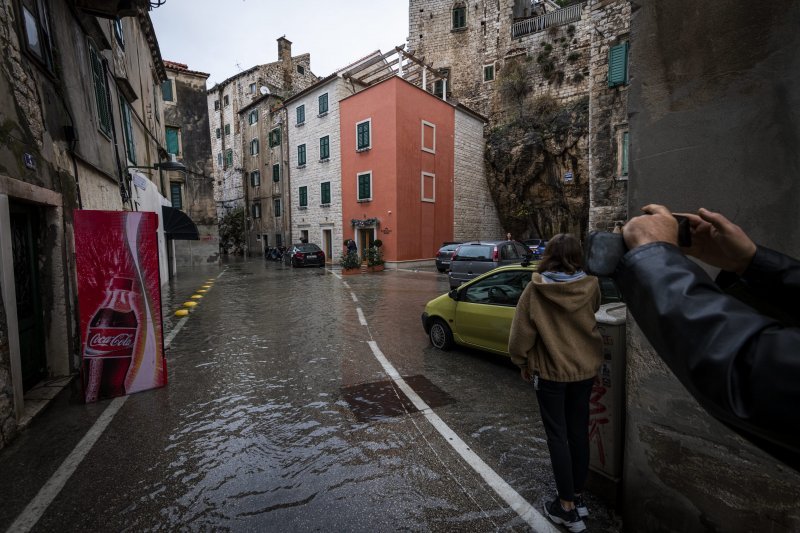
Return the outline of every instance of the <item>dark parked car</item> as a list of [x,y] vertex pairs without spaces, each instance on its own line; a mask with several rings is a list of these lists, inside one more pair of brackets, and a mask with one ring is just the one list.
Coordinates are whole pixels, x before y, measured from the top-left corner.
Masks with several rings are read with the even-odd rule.
[[286,263],[294,267],[310,266],[325,267],[325,254],[316,244],[310,243],[299,243],[291,246],[284,255]]
[[439,272],[446,272],[450,267],[452,256],[461,243],[447,243],[438,250],[436,257],[436,267]]
[[543,254],[547,244],[547,240],[541,239],[535,238],[537,239],[527,239],[522,242],[530,249],[533,254],[533,259],[540,259]]
[[461,244],[457,249],[451,260],[449,278],[450,288],[456,288],[461,284],[495,268],[505,265],[522,262],[526,257],[531,257],[531,252],[526,246],[516,241],[500,240],[498,241],[478,241]]

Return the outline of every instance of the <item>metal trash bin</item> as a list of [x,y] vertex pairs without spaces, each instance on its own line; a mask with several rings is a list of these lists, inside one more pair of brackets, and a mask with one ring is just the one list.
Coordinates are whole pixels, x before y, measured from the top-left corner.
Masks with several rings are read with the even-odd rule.
[[590,401],[589,435],[591,456],[590,465],[591,470],[600,474],[615,486],[619,484],[622,474],[622,455],[624,442],[626,351],[626,320],[627,308],[624,303],[610,303],[602,305],[595,316],[603,339],[603,353],[604,359],[594,384]]

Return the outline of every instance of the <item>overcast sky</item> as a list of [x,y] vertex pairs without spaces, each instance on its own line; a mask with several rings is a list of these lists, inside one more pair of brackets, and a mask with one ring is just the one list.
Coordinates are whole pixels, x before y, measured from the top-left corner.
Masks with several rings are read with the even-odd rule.
[[190,69],[210,73],[208,87],[255,65],[277,61],[277,39],[284,35],[292,42],[292,56],[311,53],[311,70],[318,76],[324,76],[378,49],[385,52],[396,46],[404,44],[408,34],[408,0],[166,0],[165,4],[150,12],[156,31],[163,59],[187,64]]

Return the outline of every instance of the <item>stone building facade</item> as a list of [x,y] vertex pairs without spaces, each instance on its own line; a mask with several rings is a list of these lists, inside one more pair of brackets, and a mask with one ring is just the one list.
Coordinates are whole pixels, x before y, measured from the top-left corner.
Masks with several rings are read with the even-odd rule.
[[317,82],[317,78],[310,70],[310,54],[291,56],[291,42],[282,36],[278,41],[278,61],[256,66],[227,79],[208,90],[207,98],[213,158],[212,162],[215,181],[215,200],[217,204],[217,214],[220,218],[232,209],[243,205],[244,197],[242,169],[243,155],[240,148],[244,145],[241,133],[243,125],[239,122],[240,110],[266,94],[274,94],[285,98]]
[[[152,166],[165,160],[163,107],[159,86],[166,76],[146,2],[129,2],[124,9],[114,3],[85,1],[80,9],[68,1],[35,2],[0,0],[0,42],[4,51],[0,66],[0,282],[0,448],[7,443],[79,368],[80,354],[72,219],[74,209],[137,210],[161,212],[166,186]],[[163,230],[159,235],[162,277],[166,282],[166,248]]]
[[246,247],[248,255],[263,255],[268,248],[283,246],[291,241],[291,219],[289,155],[287,132],[289,126],[282,98],[268,93],[239,111],[242,143],[241,150],[244,199],[243,205],[247,206],[245,215]]
[[629,26],[630,8],[628,0],[603,0],[577,2],[562,9],[548,2],[535,5],[523,0],[511,0],[466,2],[443,0],[411,0],[408,49],[448,75],[446,96],[489,117],[487,175],[504,229],[520,237],[548,237],[553,233],[568,231],[584,235],[591,229],[613,227],[614,221],[624,219],[625,180],[617,174],[625,131],[626,99],[625,85],[610,92],[607,81],[609,44],[624,41]]
[[164,61],[168,78],[162,87],[162,94],[167,91],[164,103],[165,137],[168,152],[173,155],[188,168],[186,173],[171,173],[169,184],[169,198],[173,207],[183,210],[198,227],[199,240],[170,240],[172,257],[175,265],[188,265],[218,262],[219,244],[214,188],[213,167],[206,93],[206,82],[208,74],[191,70],[184,64]]

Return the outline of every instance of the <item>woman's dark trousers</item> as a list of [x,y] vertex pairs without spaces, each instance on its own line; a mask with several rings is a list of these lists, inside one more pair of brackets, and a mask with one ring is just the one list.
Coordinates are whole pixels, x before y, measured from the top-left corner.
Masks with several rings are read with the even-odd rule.
[[539,379],[536,393],[544,426],[559,498],[566,501],[574,501],[575,493],[582,493],[588,474],[589,454],[588,424],[589,418],[589,401],[594,379],[575,382],[558,382]]

